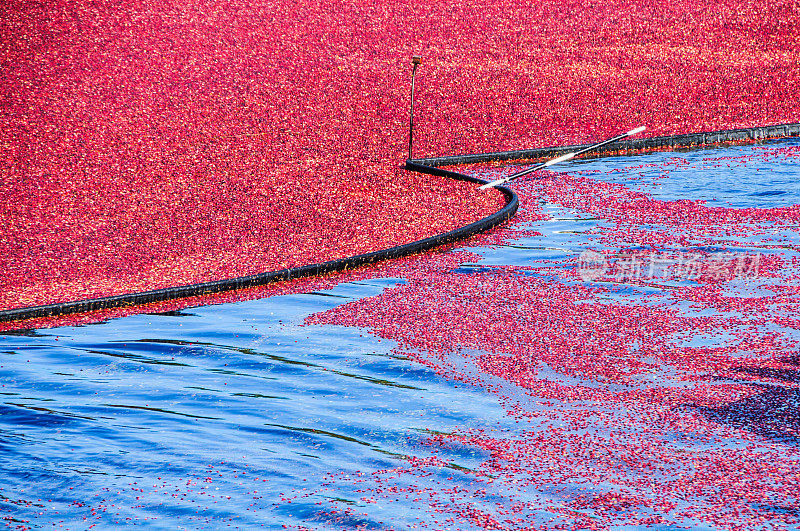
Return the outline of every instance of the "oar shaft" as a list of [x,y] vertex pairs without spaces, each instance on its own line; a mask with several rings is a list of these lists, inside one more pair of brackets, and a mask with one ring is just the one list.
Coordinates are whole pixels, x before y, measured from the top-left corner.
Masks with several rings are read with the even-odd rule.
[[480,187],[482,190],[514,180],[520,177],[540,170],[558,163],[566,161],[580,155],[600,148],[630,136],[644,131],[646,128],[642,126],[622,134],[574,152],[570,152],[535,166],[511,175],[507,177],[490,182]]
[[640,127],[627,132],[593,145],[589,146],[578,151],[566,154],[533,167],[511,175],[508,180],[513,180],[519,177],[539,170],[552,165],[569,160],[575,157],[588,152],[593,151],[610,144],[642,131],[646,128]]
[[546,162],[511,175],[508,178],[508,180],[513,180],[517,178],[537,171],[561,162],[567,161],[577,155],[580,152],[571,152],[550,160]]
[[615,137],[594,145],[588,147],[575,153],[576,156],[584,153],[598,149],[604,146],[623,139],[629,136],[636,134],[645,130],[645,126],[642,126]]

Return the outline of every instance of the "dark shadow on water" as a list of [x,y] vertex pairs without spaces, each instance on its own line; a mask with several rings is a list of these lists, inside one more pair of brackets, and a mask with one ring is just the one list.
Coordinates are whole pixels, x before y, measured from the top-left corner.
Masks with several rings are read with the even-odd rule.
[[312,292],[307,292],[303,294],[308,295],[327,297],[345,299],[353,299],[353,297],[349,296],[342,295],[330,293],[327,293],[319,291],[316,291]]
[[769,512],[784,515],[788,515],[796,517],[800,517],[800,507],[788,506],[762,505],[757,505],[753,507],[760,513]]
[[50,334],[41,334],[38,330],[34,329],[18,329],[16,330],[9,330],[0,332],[0,336],[6,336],[29,337],[44,337]]
[[[778,386],[758,384],[765,391],[718,408],[701,407],[697,409],[709,419],[755,433],[787,444],[800,445],[800,389],[788,388]],[[794,383],[800,382],[800,370],[785,369],[742,367],[737,371],[764,377],[772,378]],[[796,356],[782,361],[796,365],[798,356]]]
[[152,315],[174,317],[195,317],[198,315],[196,314],[178,310],[171,310],[173,311],[155,312],[151,312],[146,315]]
[[786,191],[778,190],[769,190],[771,191],[755,192],[747,195],[758,197],[767,197],[771,196],[784,195],[788,193]]
[[746,373],[765,378],[770,378],[783,380],[783,381],[795,383],[800,382],[800,370],[783,369],[767,368],[768,367],[760,368],[754,368],[748,367],[746,368],[740,368],[736,370],[741,373]]
[[712,420],[752,432],[764,437],[795,445],[800,445],[800,390],[775,387],[764,392],[718,408],[710,408],[702,407],[697,409]]

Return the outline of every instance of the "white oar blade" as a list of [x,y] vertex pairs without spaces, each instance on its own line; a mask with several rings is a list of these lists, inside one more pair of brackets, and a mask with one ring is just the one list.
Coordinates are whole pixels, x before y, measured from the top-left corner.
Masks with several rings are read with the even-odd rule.
[[571,152],[550,160],[544,163],[543,167],[548,167],[556,164],[562,162],[569,160],[574,157],[577,153]]
[[631,136],[637,134],[646,130],[646,126],[641,126],[639,127],[634,129],[627,132],[625,136]]
[[488,183],[483,185],[479,187],[480,190],[484,190],[503,184],[509,180],[507,178],[503,178]]

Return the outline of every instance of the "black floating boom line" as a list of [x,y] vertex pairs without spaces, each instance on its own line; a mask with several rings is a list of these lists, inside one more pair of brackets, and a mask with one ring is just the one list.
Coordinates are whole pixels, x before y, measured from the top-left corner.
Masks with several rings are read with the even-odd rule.
[[[222,280],[107,297],[0,311],[0,322],[49,317],[110,309],[243,289],[299,278],[330,273],[354,268],[387,259],[396,258],[429,250],[435,247],[462,239],[497,226],[514,216],[519,204],[518,196],[509,188],[498,186],[508,203],[497,212],[466,226],[421,240],[387,249],[305,266]],[[595,153],[599,156],[608,156],[618,152],[669,149],[800,136],[800,122],[780,125],[657,137],[616,142]],[[453,171],[442,169],[438,166],[471,164],[485,162],[536,159],[561,155],[587,148],[588,145],[550,147],[502,152],[406,160],[406,170],[481,184],[487,181]]]
[[[616,142],[594,153],[597,157],[623,154],[627,152],[650,151],[709,146],[726,143],[749,142],[800,136],[800,123],[782,124],[740,129],[736,129],[662,136]],[[581,150],[591,146],[589,143],[580,145],[556,146],[500,152],[444,156],[414,159],[413,163],[431,167],[450,166],[519,160],[533,160],[559,156],[567,153]]]
[[[322,275],[354,268],[384,260],[415,254],[449,243],[461,240],[494,227],[510,219],[518,209],[519,199],[512,189],[497,187],[506,198],[506,205],[498,211],[470,224],[420,240],[386,249],[320,263],[216,281],[212,281],[169,288],[76,301],[6,310],[0,311],[0,322],[15,321],[51,317],[138,305],[249,288],[298,278]],[[407,164],[406,169],[481,184],[487,181],[458,173]]]

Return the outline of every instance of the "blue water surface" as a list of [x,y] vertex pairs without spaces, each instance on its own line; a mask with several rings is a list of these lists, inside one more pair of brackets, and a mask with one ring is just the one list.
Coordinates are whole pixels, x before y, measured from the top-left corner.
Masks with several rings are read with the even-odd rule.
[[[399,504],[371,504],[368,517],[338,523],[318,513],[329,498],[360,509],[364,505],[355,487],[324,485],[331,474],[360,474],[404,465],[410,456],[430,456],[430,449],[421,443],[429,434],[473,427],[513,433],[518,427],[492,392],[443,377],[400,354],[397,345],[355,328],[303,324],[306,317],[344,303],[377,294],[406,280],[399,277],[342,283],[331,290],[195,308],[163,314],[133,316],[86,326],[7,332],[0,336],[0,516],[12,527],[106,528],[118,524],[137,524],[160,529],[194,529],[225,526],[280,529],[285,525],[305,525],[315,528],[410,528],[429,517],[427,512]],[[665,153],[582,161],[563,168],[649,192],[660,199],[705,199],[710,205],[742,207],[785,206],[800,203],[797,164],[779,157],[762,157],[759,150],[800,145],[792,140],[756,146]],[[552,218],[528,224],[543,236],[522,238],[501,246],[467,248],[483,256],[465,269],[506,265],[558,266],[592,244],[588,233],[605,222],[555,205],[543,205]],[[468,470],[477,468],[488,457],[476,449],[442,448],[439,455]],[[748,156],[749,161],[706,161],[710,158]],[[611,169],[639,165],[639,169],[614,174]],[[468,488],[469,475],[460,480]]]
[[[374,281],[342,284],[330,291],[195,308],[162,315],[139,315],[94,325],[8,334],[2,338],[0,428],[3,509],[17,521],[55,522],[82,529],[86,519],[109,523],[146,522],[159,527],[201,527],[212,522],[229,521],[242,527],[263,526],[279,529],[285,523],[299,523],[319,509],[312,503],[278,504],[280,496],[306,485],[317,487],[326,473],[394,467],[418,451],[416,441],[432,431],[448,432],[454,428],[509,423],[495,399],[480,389],[456,384],[392,352],[395,345],[350,328],[302,325],[306,316],[356,298],[375,294],[398,280],[380,279]],[[475,467],[484,455],[451,455],[462,467]],[[356,493],[338,493],[341,498],[357,504]]]

